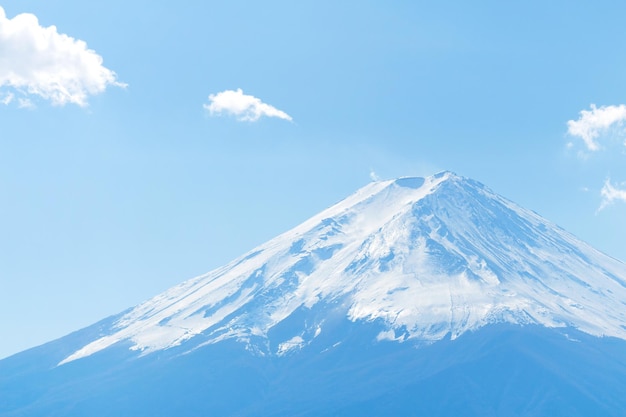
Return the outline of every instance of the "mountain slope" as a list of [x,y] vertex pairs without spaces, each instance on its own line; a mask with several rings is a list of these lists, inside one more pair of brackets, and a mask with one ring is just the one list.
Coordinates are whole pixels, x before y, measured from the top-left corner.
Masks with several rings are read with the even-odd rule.
[[[244,342],[253,350],[279,355],[302,347],[324,331],[327,312],[346,316],[352,321],[381,320],[386,326],[377,339],[432,341],[439,340],[449,334],[454,338],[465,332],[495,322],[526,324],[535,323],[550,327],[572,326],[590,334],[626,338],[626,266],[600,253],[539,216],[496,195],[481,184],[445,172],[426,179],[410,178],[372,183],[345,200],[222,268],[182,284],[136,307],[122,317],[106,336],[92,342],[66,358],[63,363],[87,356],[121,341],[131,341],[132,348],[146,353],[190,342],[212,343],[231,338]],[[294,329],[276,332],[281,327],[287,327],[290,320],[301,321]]]
[[0,416],[102,416],[109,415],[158,416],[178,415],[303,416],[339,415],[622,416],[626,408],[626,265],[597,251],[550,222],[496,194],[481,184],[445,171],[428,178],[409,178],[371,183],[344,200],[223,267],[183,283],[127,311],[58,340],[0,361]]

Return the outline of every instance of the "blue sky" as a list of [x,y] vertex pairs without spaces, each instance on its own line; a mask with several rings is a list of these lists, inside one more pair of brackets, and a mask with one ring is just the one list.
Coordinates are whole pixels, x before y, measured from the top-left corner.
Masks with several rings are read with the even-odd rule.
[[297,2],[195,2],[181,5],[163,2],[0,0],[0,113],[0,341],[1,357],[61,336],[142,301],[179,282],[218,267],[343,198],[375,178],[428,175],[444,169],[479,180],[510,199],[541,214],[610,255],[626,261],[626,42],[626,4],[620,1],[578,2],[423,1]]

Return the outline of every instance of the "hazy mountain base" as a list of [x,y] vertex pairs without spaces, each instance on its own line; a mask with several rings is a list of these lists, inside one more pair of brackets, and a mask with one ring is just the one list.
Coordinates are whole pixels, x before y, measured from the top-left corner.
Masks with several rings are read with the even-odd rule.
[[453,341],[447,340],[419,347],[409,342],[372,342],[380,328],[377,324],[342,323],[344,339],[335,347],[322,352],[329,341],[320,336],[309,345],[284,357],[254,355],[236,341],[223,342],[187,353],[175,348],[142,357],[121,345],[59,367],[54,367],[69,348],[107,323],[103,322],[64,338],[0,361],[0,416],[227,416],[496,416],[623,416],[626,411],[626,341],[612,338],[597,338],[569,329],[548,329],[536,326],[493,325],[465,335]]

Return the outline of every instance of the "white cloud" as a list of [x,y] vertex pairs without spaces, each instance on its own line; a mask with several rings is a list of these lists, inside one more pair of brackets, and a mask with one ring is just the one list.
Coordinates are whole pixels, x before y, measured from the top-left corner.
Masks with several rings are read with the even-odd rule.
[[601,191],[602,201],[600,206],[598,210],[599,211],[610,205],[616,201],[620,200],[626,202],[626,188],[622,188],[618,185],[613,185],[609,179],[607,179]]
[[[5,87],[16,93],[26,96],[38,96],[57,105],[64,105],[70,103],[85,107],[89,96],[101,93],[110,85],[122,86],[126,85],[117,81],[115,73],[102,65],[103,61],[102,57],[88,48],[85,42],[57,32],[56,26],[41,27],[35,15],[26,13],[18,15],[11,19],[7,18],[4,9],[0,6],[0,87]],[[24,98],[20,105],[32,106],[32,101],[28,98]]]
[[369,176],[372,181],[377,182],[375,181],[380,181],[380,178],[374,170],[370,170],[370,172]]
[[18,98],[18,108],[33,109],[36,107],[32,101],[30,99],[26,98]]
[[5,105],[9,105],[13,100],[14,98],[14,94],[10,92],[9,92],[3,95],[0,95],[0,102]]
[[223,113],[235,116],[241,121],[256,121],[263,117],[275,117],[286,120],[291,121],[293,118],[286,113],[268,104],[264,103],[258,98],[251,95],[245,95],[241,89],[235,90],[227,90],[214,94],[209,95],[209,103],[202,106],[212,115],[219,115]]
[[592,104],[590,110],[581,110],[579,120],[570,120],[567,122],[569,134],[576,137],[580,137],[584,142],[589,151],[596,151],[600,149],[600,146],[596,140],[601,134],[607,132],[609,129],[622,126],[626,119],[626,105],[619,105],[603,106],[598,108]]

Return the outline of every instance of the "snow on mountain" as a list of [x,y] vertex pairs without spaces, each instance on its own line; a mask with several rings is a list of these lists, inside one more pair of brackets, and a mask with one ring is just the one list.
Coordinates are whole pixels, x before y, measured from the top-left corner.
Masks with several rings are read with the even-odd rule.
[[[353,322],[372,322],[381,324],[377,340],[432,342],[450,335],[451,339],[491,323],[538,324],[547,327],[572,327],[592,335],[626,338],[626,265],[601,253],[550,222],[490,191],[482,184],[445,172],[426,178],[405,178],[370,183],[344,200],[223,267],[182,283],[130,310],[115,322],[108,332],[65,358],[60,364],[83,358],[121,342],[144,354],[189,343],[189,349],[235,338],[260,354],[283,355],[303,347],[328,330],[329,314],[339,314]],[[273,329],[299,313],[304,314],[303,324],[286,332],[272,333]]]

